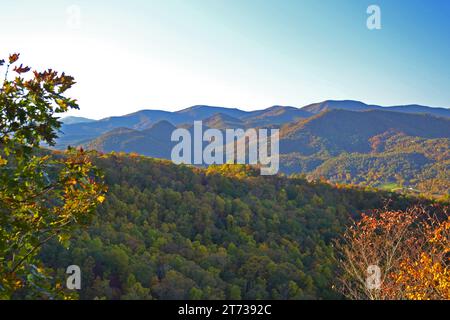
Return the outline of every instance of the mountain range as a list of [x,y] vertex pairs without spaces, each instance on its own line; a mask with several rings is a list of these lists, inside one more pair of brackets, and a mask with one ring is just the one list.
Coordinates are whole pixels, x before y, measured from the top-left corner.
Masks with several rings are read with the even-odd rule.
[[299,108],[287,106],[275,106],[262,110],[253,111],[209,106],[195,106],[175,112],[156,110],[144,110],[123,116],[106,118],[98,121],[63,121],[60,138],[57,144],[57,148],[64,148],[68,145],[78,145],[104,152],[118,151],[133,152],[152,157],[170,159],[170,153],[175,143],[170,140],[171,134],[177,127],[184,127],[192,130],[193,121],[202,120],[204,128],[215,128],[220,130],[240,128],[280,128],[280,149],[281,171],[287,174],[303,173],[313,178],[323,177],[331,181],[367,185],[424,191],[440,195],[449,193],[450,179],[450,158],[449,154],[450,128],[450,110],[417,105],[383,107],[350,100],[342,101],[329,100]]
[[61,129],[61,135],[56,147],[64,148],[68,145],[76,145],[96,138],[102,134],[117,128],[124,127],[137,130],[143,130],[148,128],[159,121],[165,120],[175,125],[179,125],[191,123],[196,120],[204,120],[214,116],[221,115],[219,121],[232,122],[238,123],[244,127],[279,126],[296,120],[307,119],[328,110],[339,109],[353,111],[365,111],[372,110],[395,111],[405,113],[421,113],[444,117],[450,117],[450,109],[413,105],[383,107],[376,105],[369,105],[358,101],[348,100],[340,101],[329,100],[322,102],[298,108],[289,106],[273,106],[267,109],[252,111],[244,111],[239,109],[199,105],[190,107],[179,111],[173,112],[158,110],[143,110],[122,116],[109,117],[97,121],[85,118],[69,117],[62,119],[63,125]]

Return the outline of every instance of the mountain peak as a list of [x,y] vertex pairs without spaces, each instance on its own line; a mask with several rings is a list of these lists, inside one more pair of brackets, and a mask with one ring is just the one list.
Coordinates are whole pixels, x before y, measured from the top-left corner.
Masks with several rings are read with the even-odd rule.
[[292,106],[290,106],[274,105],[270,107],[264,110],[267,110],[265,111],[274,110],[296,110],[300,109]]
[[216,113],[210,117],[204,120],[203,119],[203,124],[208,127],[212,128],[221,129],[229,129],[240,128],[244,127],[243,121],[239,119],[226,114],[220,113]]
[[176,112],[176,114],[181,115],[188,117],[186,122],[190,122],[198,120],[202,120],[210,117],[217,113],[221,113],[229,116],[237,118],[242,117],[248,113],[248,112],[235,108],[230,108],[210,106],[201,105],[197,105],[186,109],[181,110]]
[[151,127],[143,131],[149,132],[147,131],[155,131],[166,132],[175,130],[176,128],[173,124],[166,120],[160,120],[152,125]]
[[202,121],[204,121],[205,122],[213,120],[218,120],[216,119],[231,121],[242,121],[238,119],[229,115],[222,113],[218,112],[220,113],[216,113],[209,117]]
[[216,106],[202,105],[195,105],[190,107],[177,111],[177,113],[187,113],[195,111],[199,111],[220,112],[219,110],[235,110],[242,111],[236,108],[229,108]]
[[341,109],[355,111],[359,111],[368,109],[368,105],[364,103],[359,101],[349,100],[325,100],[325,101],[308,105],[300,109],[314,114],[317,114],[330,109]]
[[66,125],[72,124],[85,123],[91,122],[95,121],[95,120],[83,117],[72,116],[68,116],[60,119],[61,122]]

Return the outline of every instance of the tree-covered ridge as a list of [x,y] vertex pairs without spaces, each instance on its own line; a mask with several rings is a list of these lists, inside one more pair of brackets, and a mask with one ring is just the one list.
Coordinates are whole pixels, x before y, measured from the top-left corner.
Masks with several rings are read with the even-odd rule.
[[[416,191],[439,196],[448,194],[449,179],[448,174],[448,166],[450,138],[450,119],[423,114],[413,114],[381,110],[355,111],[330,109],[307,119],[295,120],[294,115],[290,118],[292,122],[282,126],[280,138],[280,171],[286,174],[304,173],[314,178],[324,177],[333,182],[358,184],[414,192]],[[85,148],[106,152],[116,151],[133,152],[153,157],[170,159],[172,150],[176,143],[171,140],[171,134],[176,128],[166,121],[160,121],[144,130],[138,130],[122,128],[115,129],[83,145]],[[247,127],[243,120],[224,114],[216,114],[204,120],[204,128],[215,128],[223,131],[227,128]],[[282,111],[299,109],[277,107],[262,113],[266,120],[273,119],[268,115]],[[271,125],[267,121],[266,126],[279,126],[275,117]],[[193,132],[192,123],[186,127]],[[289,118],[288,114],[282,113],[285,120]]]
[[344,153],[323,163],[313,171],[312,176],[316,178],[322,176],[332,181],[350,184],[369,185],[382,188],[401,189],[407,191],[439,196],[450,194],[450,140],[445,138],[433,139],[426,139],[419,137],[408,136],[402,133],[388,132],[371,138],[372,153]]
[[46,247],[41,256],[46,265],[62,272],[67,265],[76,264],[81,267],[83,277],[80,298],[135,299],[282,299],[333,298],[338,297],[332,287],[335,270],[332,239],[342,234],[350,215],[357,215],[361,212],[383,207],[389,198],[392,207],[403,209],[416,200],[398,194],[345,187],[336,188],[324,183],[309,183],[302,178],[262,177],[245,167],[211,167],[207,170],[173,165],[169,161],[152,159],[134,155],[110,154],[97,157],[95,164],[104,171],[109,191],[105,202],[98,210],[92,225],[76,234],[67,250],[55,243]]
[[281,133],[280,152],[284,154],[292,152],[299,152],[303,155],[324,154],[331,156],[336,156],[344,152],[355,152],[366,153],[371,151],[371,138],[393,130],[403,133],[408,136],[420,137],[428,139],[443,138],[450,138],[450,119],[421,114],[413,114],[376,110],[359,112],[343,110],[330,110],[308,119],[291,123],[283,127]]

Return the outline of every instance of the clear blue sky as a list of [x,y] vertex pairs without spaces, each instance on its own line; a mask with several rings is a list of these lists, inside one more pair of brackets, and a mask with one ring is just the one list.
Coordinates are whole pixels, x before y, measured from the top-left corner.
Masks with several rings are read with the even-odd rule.
[[[79,100],[81,110],[70,114],[98,118],[129,113],[141,109],[156,109],[176,110],[196,104],[218,105],[252,110],[277,104],[299,106],[328,99],[353,99],[375,104],[390,105],[415,103],[434,106],[450,107],[450,1],[362,0],[334,1],[328,0],[144,0],[112,1],[17,0],[2,1],[0,15],[0,39],[2,55],[15,51],[21,52],[23,62],[40,67],[51,67],[72,74],[78,83],[71,93]],[[368,30],[366,26],[367,8],[371,3],[381,7],[382,30]],[[74,5],[80,10],[79,25],[72,17],[70,8]]]

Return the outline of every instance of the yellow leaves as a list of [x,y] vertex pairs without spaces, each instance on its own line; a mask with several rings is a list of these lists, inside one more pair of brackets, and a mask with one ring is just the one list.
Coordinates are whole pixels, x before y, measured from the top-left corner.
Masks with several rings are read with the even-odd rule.
[[[356,265],[359,270],[364,270],[366,260],[378,259],[382,266],[388,266],[390,271],[386,276],[381,289],[376,299],[450,299],[450,259],[448,255],[450,251],[450,218],[446,207],[439,207],[430,208],[416,207],[403,211],[385,211],[362,215],[361,219],[346,231],[346,243],[339,248],[345,257],[342,264],[347,276],[355,277],[352,271]],[[395,250],[391,249],[395,246]]]
[[409,299],[419,300],[440,299],[450,299],[450,268],[445,254],[449,251],[450,244],[443,234],[443,231],[446,230],[448,221],[445,221],[433,230],[429,230],[429,237],[428,242],[431,247],[425,247],[428,252],[421,252],[418,259],[414,260],[407,258],[400,265],[400,270],[393,274],[393,279],[397,284],[405,286],[405,296]]
[[105,196],[101,195],[97,197],[97,201],[100,203],[103,203],[105,200]]
[[438,297],[441,299],[450,299],[450,271],[448,267],[444,267],[441,263],[433,261],[432,257],[424,251],[420,256],[419,262],[404,261],[401,265],[401,270],[395,277],[395,281],[400,284],[407,283],[405,287],[405,294],[408,299],[419,300],[425,300],[434,299]]
[[21,288],[23,285],[23,284],[21,280],[18,280],[14,282],[14,288],[17,289]]
[[0,166],[6,165],[8,162],[8,161],[0,156]]

